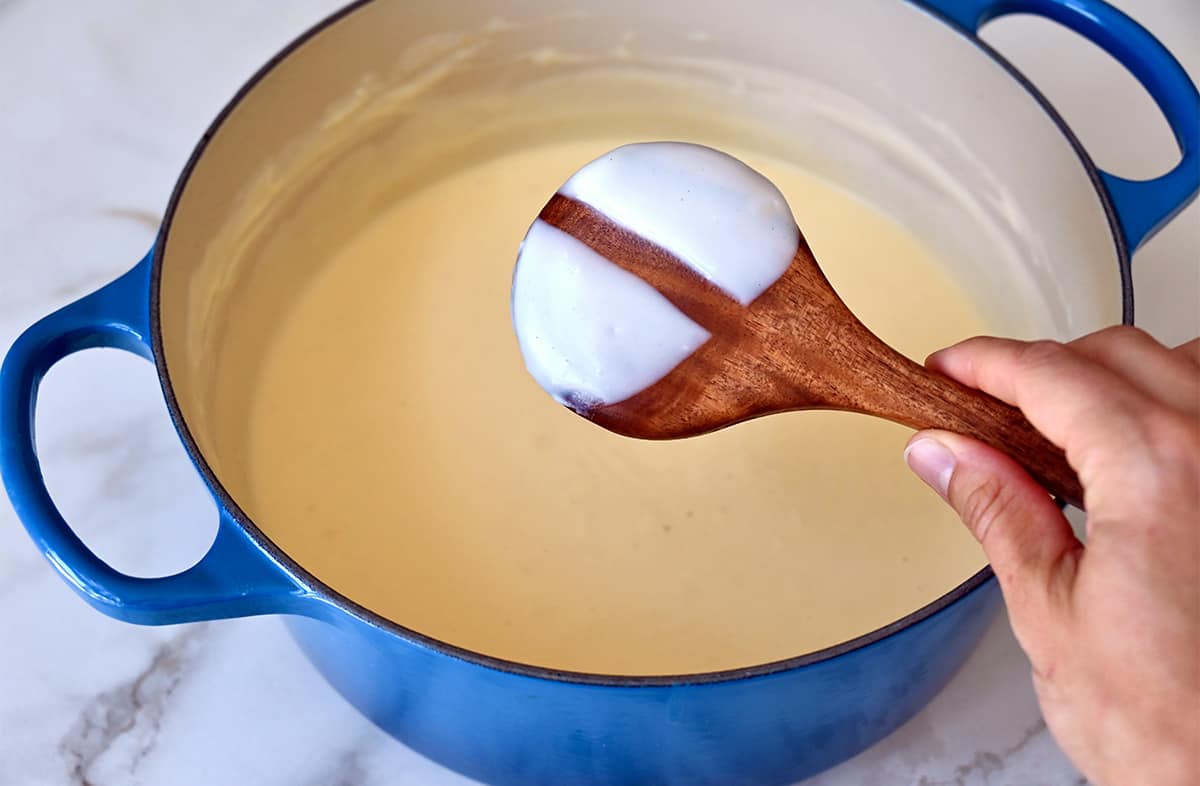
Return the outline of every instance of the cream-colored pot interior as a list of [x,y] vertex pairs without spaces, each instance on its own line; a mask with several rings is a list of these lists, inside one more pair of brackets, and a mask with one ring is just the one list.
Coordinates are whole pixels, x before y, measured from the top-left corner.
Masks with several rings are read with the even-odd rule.
[[[257,525],[317,578],[408,627],[488,654],[561,668],[623,673],[683,673],[769,661],[836,644],[904,616],[959,585],[984,564],[974,544],[906,475],[899,459],[905,430],[849,415],[799,413],[759,421],[687,444],[626,446],[555,406],[528,381],[493,386],[493,375],[520,376],[516,342],[506,324],[506,282],[520,236],[557,181],[517,200],[488,201],[487,161],[538,161],[538,151],[583,143],[681,138],[783,163],[835,185],[905,226],[944,267],[942,284],[904,270],[843,294],[853,308],[871,309],[870,298],[902,310],[870,326],[919,322],[932,292],[960,291],[987,329],[1015,336],[1069,337],[1121,320],[1118,260],[1104,208],[1072,144],[1023,86],[960,33],[904,1],[687,3],[417,2],[378,0],[359,7],[308,39],[261,78],[221,123],[188,176],[169,227],[160,276],[161,348],[186,426],[222,485]],[[402,232],[456,244],[453,257],[432,268],[418,246],[376,247],[379,274],[356,307],[321,315],[298,344],[290,325],[314,291],[336,287],[341,261],[373,222],[444,183],[458,183],[461,207],[427,219],[411,214]],[[472,234],[499,214],[512,225],[513,244],[475,253]],[[537,584],[564,556],[579,560],[565,585]],[[900,349],[927,351],[962,336],[934,332]],[[268,473],[294,485],[286,501],[263,496]],[[268,378],[285,354],[297,368],[290,388]],[[445,621],[468,606],[487,637]],[[802,229],[822,208],[791,200]],[[295,414],[285,428],[263,426],[277,410]],[[837,286],[836,264],[814,246]],[[364,599],[373,592],[396,596],[386,604]]]

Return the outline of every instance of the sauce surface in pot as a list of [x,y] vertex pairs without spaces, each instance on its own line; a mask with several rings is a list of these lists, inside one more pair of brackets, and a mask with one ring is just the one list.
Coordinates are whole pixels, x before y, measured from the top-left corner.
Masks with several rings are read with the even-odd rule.
[[[323,264],[290,307],[259,359],[247,416],[248,513],[267,534],[317,577],[368,608],[421,633],[493,656],[553,668],[613,674],[682,674],[760,664],[828,647],[887,624],[946,593],[983,565],[981,552],[951,513],[905,469],[901,454],[908,430],[883,421],[842,413],[804,412],[762,419],[704,437],[674,442],[641,442],[607,433],[549,400],[525,371],[509,319],[511,270],[523,233],[550,193],[577,167],[626,140],[605,138],[552,144],[503,155],[439,180],[395,203]],[[963,293],[919,242],[892,220],[833,186],[777,160],[730,149],[780,186],[833,285],[865,323],[901,351],[917,358],[954,340],[988,330]]]

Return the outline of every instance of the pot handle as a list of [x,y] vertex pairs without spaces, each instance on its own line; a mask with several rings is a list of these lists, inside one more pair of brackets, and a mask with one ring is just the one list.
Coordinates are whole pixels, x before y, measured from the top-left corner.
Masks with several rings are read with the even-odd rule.
[[218,503],[220,521],[217,536],[205,555],[192,567],[174,575],[158,578],[137,578],[121,573],[104,562],[75,535],[56,507],[44,483],[34,438],[35,406],[39,384],[50,367],[73,352],[95,347],[115,347],[152,359],[148,313],[151,255],[147,255],[135,268],[104,287],[38,321],[18,338],[0,366],[0,475],[17,514],[38,548],[69,585],[94,607],[112,617],[141,624],[166,624],[297,610],[309,592],[262,550]]
[[1188,204],[1200,189],[1200,94],[1180,63],[1151,33],[1128,16],[1102,0],[921,0],[924,4],[974,35],[985,22],[1000,16],[1017,13],[1038,15],[1066,26],[1099,46],[1124,66],[1150,94],[1165,117],[1181,150],[1182,158],[1170,171],[1156,178],[1140,181],[1126,179],[1101,170],[1100,175],[1113,205],[1128,250],[1131,254]]

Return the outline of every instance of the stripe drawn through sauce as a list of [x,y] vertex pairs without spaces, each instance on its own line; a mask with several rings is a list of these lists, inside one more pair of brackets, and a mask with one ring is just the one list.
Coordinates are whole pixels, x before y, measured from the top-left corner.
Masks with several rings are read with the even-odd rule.
[[[728,298],[746,306],[775,282],[788,267],[799,243],[799,231],[784,197],[768,179],[736,159],[706,146],[658,141],[623,146],[591,162],[568,180],[531,228],[519,251],[512,289],[512,318],[528,371],[558,401],[577,409],[619,402],[653,385],[703,344],[717,326],[703,323],[704,299]],[[627,234],[615,248],[605,249],[602,243],[589,244],[552,225],[554,203],[565,199],[583,203]],[[618,260],[619,250],[640,242],[648,266],[690,269],[700,279],[687,286],[651,286],[642,270],[642,260]],[[678,271],[665,278],[679,280]]]

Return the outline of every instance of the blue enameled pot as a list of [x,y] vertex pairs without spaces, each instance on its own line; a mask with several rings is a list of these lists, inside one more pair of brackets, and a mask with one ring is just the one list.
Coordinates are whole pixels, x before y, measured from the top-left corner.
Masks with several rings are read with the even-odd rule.
[[[796,75],[876,111],[941,177],[943,192],[962,193],[960,217],[953,199],[905,198],[906,180],[878,197],[931,243],[958,259],[954,227],[990,226],[990,242],[968,244],[1016,261],[1009,265],[976,260],[985,286],[1011,288],[1005,311],[990,315],[1021,332],[1071,336],[1132,318],[1130,255],[1195,195],[1200,179],[1198,93],[1178,63],[1147,31],[1100,0],[847,0],[843,2],[618,2],[586,5],[566,15],[556,3],[512,0],[499,11],[487,2],[368,0],[350,5],[301,36],[251,78],[205,133],[178,181],[153,251],[121,278],[30,326],[11,348],[0,371],[0,473],[18,515],[47,560],[84,599],[105,614],[139,624],[164,624],[262,614],[284,614],[297,641],[332,684],[377,724],[428,757],[484,782],[506,786],[663,785],[772,786],[791,783],[846,759],[893,731],[932,698],[968,656],[1001,603],[995,581],[986,568],[931,604],[866,635],[824,650],[735,671],[666,677],[625,677],[559,672],[497,659],[440,642],[369,611],[324,585],[267,538],[218,479],[189,393],[195,384],[188,311],[195,308],[207,242],[247,180],[299,132],[338,120],[360,81],[383,58],[445,31],[485,31],[502,42],[483,52],[480,76],[520,80],[505,45],[526,52],[610,45],[632,28],[661,55],[734,60]],[[97,345],[123,348],[155,362],[171,418],[220,509],[220,532],[196,566],[164,578],[131,578],[106,565],[77,538],[46,492],[32,435],[38,384],[52,364],[74,352]],[[1164,113],[1184,154],[1171,172],[1141,183],[1099,170],[1044,98],[975,34],[986,19],[1015,12],[1038,14],[1067,26],[1111,53],[1142,83]],[[795,135],[820,134],[824,119],[798,115],[788,121]],[[872,152],[847,144],[836,151],[847,173]]]

